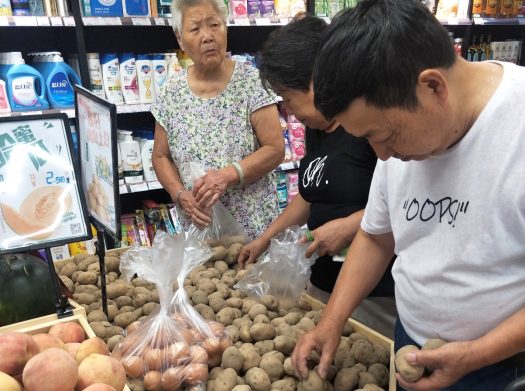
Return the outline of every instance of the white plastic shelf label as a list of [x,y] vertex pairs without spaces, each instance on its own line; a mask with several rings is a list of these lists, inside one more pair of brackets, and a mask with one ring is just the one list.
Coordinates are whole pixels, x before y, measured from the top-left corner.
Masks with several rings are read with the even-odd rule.
[[284,25],[282,26],[289,24],[289,18],[281,18],[280,21],[281,25]]
[[150,190],[158,189],[162,189],[163,187],[160,183],[159,181],[150,181],[152,182],[148,182],[148,186]]
[[122,23],[121,18],[117,17],[108,17],[104,19],[106,20],[105,21],[106,25],[111,25],[118,26],[122,25]]
[[38,26],[36,17],[32,16],[15,16],[13,18],[16,26]]
[[518,17],[518,24],[521,25],[525,25],[525,18],[523,17]]
[[143,182],[142,183],[132,184],[129,185],[131,192],[136,193],[134,192],[139,192],[148,191],[149,189],[147,183]]
[[150,18],[142,17],[135,17],[133,18],[132,19],[132,24],[136,26],[149,26],[151,25],[151,21]]
[[154,17],[155,25],[159,25],[163,26],[165,25],[165,21],[164,18],[158,17],[156,17],[155,19]]
[[42,111],[30,111],[26,112],[22,112],[21,115],[38,115],[43,114]]
[[128,192],[127,186],[125,185],[119,185],[119,193],[122,194],[127,194]]
[[459,21],[458,18],[448,18],[447,20],[447,24],[450,25],[459,25]]
[[51,17],[49,18],[52,26],[63,26],[63,25],[61,17]]
[[64,26],[73,27],[75,27],[75,21],[73,17],[63,17]]
[[258,26],[271,26],[271,20],[268,18],[255,18],[255,24]]
[[50,19],[48,17],[42,16],[44,17],[36,17],[37,21],[37,25],[40,26],[50,26]]
[[0,16],[0,26],[9,26],[9,21],[7,16]]
[[242,18],[238,19],[233,19],[234,21],[234,25],[237,26],[250,26],[250,20],[247,18]]

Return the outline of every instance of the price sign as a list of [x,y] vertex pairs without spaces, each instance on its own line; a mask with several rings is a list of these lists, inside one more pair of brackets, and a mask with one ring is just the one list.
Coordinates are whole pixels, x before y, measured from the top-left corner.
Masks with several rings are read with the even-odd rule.
[[234,24],[237,26],[250,26],[250,22],[248,18],[242,18],[240,19],[234,19]]
[[63,26],[63,25],[61,17],[51,17],[49,18],[52,26]]
[[79,177],[79,170],[73,157],[74,152],[68,118],[63,114],[36,115],[0,118],[0,225],[0,251],[18,251],[57,246],[91,238],[91,232],[88,228],[87,210]]
[[119,185],[119,193],[122,194],[127,194],[128,192],[127,186],[125,185]]
[[73,17],[63,17],[64,26],[73,27],[75,26],[75,21]]
[[37,21],[37,25],[40,26],[50,26],[50,21],[48,17],[36,17]]
[[109,17],[105,18],[106,21],[106,25],[122,25],[122,23],[121,18],[117,17]]
[[9,26],[9,21],[7,16],[0,16],[0,26]]
[[150,190],[157,189],[161,189],[163,188],[159,181],[150,181],[152,182],[148,182],[148,186]]
[[32,111],[28,112],[22,112],[21,115],[25,116],[29,115],[33,115],[42,114],[42,111]]
[[132,18],[132,21],[133,25],[140,26],[146,26],[151,25],[151,20],[148,18],[142,18],[134,17],[136,18]]
[[155,23],[156,25],[160,25],[164,26],[165,25],[165,21],[164,18],[154,18]]
[[447,24],[450,25],[458,25],[459,23],[459,22],[458,18],[448,18],[447,20]]
[[284,25],[282,26],[289,24],[289,18],[281,18],[280,21],[281,25]]
[[26,16],[15,16],[13,18],[16,26],[38,26],[37,22],[36,17]]
[[271,20],[268,18],[255,18],[255,22],[257,26],[271,26]]
[[134,192],[139,192],[148,191],[149,189],[147,183],[143,182],[142,183],[132,184],[129,185],[131,192],[136,193]]

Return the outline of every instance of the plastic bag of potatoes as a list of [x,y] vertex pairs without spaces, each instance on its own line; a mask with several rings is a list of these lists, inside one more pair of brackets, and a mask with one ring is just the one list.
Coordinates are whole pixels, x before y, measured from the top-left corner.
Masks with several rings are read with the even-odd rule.
[[134,378],[143,378],[144,386],[149,390],[176,390],[183,385],[204,391],[208,373],[208,361],[222,357],[222,352],[232,344],[228,334],[220,323],[206,321],[193,309],[183,288],[173,292],[173,285],[177,279],[181,288],[183,281],[190,271],[204,263],[211,255],[210,248],[190,234],[184,233],[178,236],[171,236],[159,230],[151,248],[133,247],[121,258],[121,269],[124,280],[130,281],[136,273],[140,278],[154,283],[159,293],[160,305],[142,322],[135,322],[129,325],[126,330],[127,335],[114,349],[112,355],[120,361],[129,377]]
[[297,243],[308,231],[297,226],[293,226],[271,239],[269,255],[254,265],[234,287],[242,291],[251,297],[261,297],[265,295],[271,295],[277,298],[279,302],[279,308],[286,310],[299,306],[297,300],[304,291],[311,273],[311,268],[318,256],[317,251],[309,258],[305,258],[305,253],[310,243],[300,244]]
[[[234,218],[221,202],[217,201],[210,210],[212,221],[209,226],[202,229],[192,224],[188,230],[193,235],[207,244],[213,249],[214,253],[210,261],[224,260],[228,265],[232,265],[236,263],[243,245],[247,243],[249,239],[243,228]],[[193,183],[206,174],[204,167],[201,163],[185,163],[183,166],[182,175],[185,179],[185,181]]]

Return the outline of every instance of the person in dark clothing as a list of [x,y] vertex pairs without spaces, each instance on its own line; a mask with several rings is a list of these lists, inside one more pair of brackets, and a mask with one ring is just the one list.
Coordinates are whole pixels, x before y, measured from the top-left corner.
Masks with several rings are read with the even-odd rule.
[[[305,237],[301,241],[312,241],[305,254],[309,258],[317,249],[319,257],[313,265],[308,292],[325,303],[334,287],[344,260],[339,253],[350,245],[361,223],[377,159],[376,155],[366,139],[354,137],[334,120],[328,121],[315,109],[312,85],[313,66],[321,40],[327,28],[327,24],[322,19],[310,16],[295,19],[287,26],[273,32],[260,54],[259,64],[260,76],[264,87],[282,96],[288,114],[293,115],[306,126],[306,156],[301,160],[299,174],[299,192],[280,215],[260,237],[243,247],[238,262],[241,269],[256,261],[269,247],[271,238],[290,226],[307,224],[311,238]],[[386,303],[372,304],[371,311],[378,315],[367,321],[366,310],[354,312],[353,317],[389,336],[393,336],[395,316],[394,285],[391,273],[392,262],[383,277],[370,296],[388,297],[386,304],[388,310],[382,308]],[[392,315],[389,321],[384,320],[384,313]]]

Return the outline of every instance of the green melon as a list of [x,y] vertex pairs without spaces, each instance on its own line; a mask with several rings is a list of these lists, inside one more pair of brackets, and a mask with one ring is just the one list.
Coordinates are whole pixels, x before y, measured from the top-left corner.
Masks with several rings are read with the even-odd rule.
[[36,257],[26,254],[9,254],[0,256],[0,327],[43,316],[55,313],[55,308],[56,296],[51,277],[47,263]]

